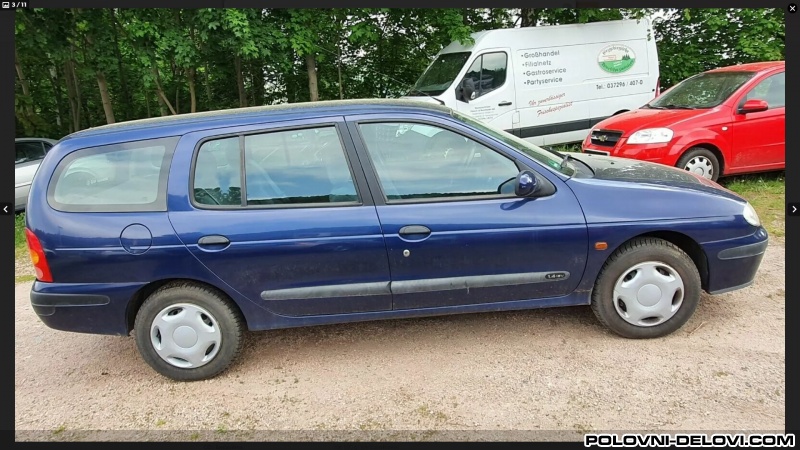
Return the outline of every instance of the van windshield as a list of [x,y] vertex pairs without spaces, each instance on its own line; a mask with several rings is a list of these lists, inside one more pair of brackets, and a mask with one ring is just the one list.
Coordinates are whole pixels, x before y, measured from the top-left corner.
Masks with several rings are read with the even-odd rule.
[[755,72],[724,71],[718,72],[703,73],[687,79],[683,81],[649,103],[643,107],[649,109],[703,109],[718,106],[726,100],[746,82],[754,76]]
[[541,148],[525,140],[476,120],[455,111],[451,111],[451,116],[505,143],[520,152],[558,172],[570,177],[576,175],[577,171],[573,165],[565,156],[554,151]]
[[459,52],[457,53],[448,53],[439,55],[421,76],[407,95],[411,96],[436,95],[440,95],[452,84],[471,54],[470,52]]

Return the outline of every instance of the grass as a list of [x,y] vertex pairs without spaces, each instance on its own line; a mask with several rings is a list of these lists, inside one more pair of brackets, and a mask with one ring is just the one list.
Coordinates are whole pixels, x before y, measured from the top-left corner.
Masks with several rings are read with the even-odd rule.
[[15,215],[15,248],[16,256],[19,258],[20,252],[25,253],[27,248],[26,243],[26,239],[24,231],[25,227],[25,212]]

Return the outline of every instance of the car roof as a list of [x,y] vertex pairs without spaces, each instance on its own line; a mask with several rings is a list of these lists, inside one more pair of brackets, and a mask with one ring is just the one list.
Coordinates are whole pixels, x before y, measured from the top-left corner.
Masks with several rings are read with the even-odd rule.
[[336,115],[347,115],[393,111],[398,112],[431,112],[448,115],[453,111],[449,108],[441,105],[415,100],[397,99],[361,99],[357,100],[340,100],[294,103],[181,114],[122,122],[82,130],[69,135],[65,139],[98,137],[113,133],[148,130],[150,135],[174,136],[205,129],[297,119],[308,117],[320,117]]
[[760,62],[741,64],[718,68],[707,71],[707,73],[722,72],[735,72],[742,71],[759,72],[781,67],[785,67],[785,61],[769,61],[767,62]]

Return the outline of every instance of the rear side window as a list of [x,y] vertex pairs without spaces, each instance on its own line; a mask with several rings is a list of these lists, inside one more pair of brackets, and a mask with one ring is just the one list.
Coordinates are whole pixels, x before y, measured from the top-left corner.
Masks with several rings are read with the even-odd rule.
[[204,142],[200,147],[196,156],[192,189],[195,203],[215,207],[237,207],[276,205],[316,205],[358,203],[359,199],[349,165],[337,130],[334,125],[314,128],[276,131],[217,139]]
[[166,211],[166,186],[169,163],[178,138],[167,138],[123,143],[79,150],[70,154],[61,161],[56,169],[48,191],[48,201],[53,208],[64,211],[107,212]]

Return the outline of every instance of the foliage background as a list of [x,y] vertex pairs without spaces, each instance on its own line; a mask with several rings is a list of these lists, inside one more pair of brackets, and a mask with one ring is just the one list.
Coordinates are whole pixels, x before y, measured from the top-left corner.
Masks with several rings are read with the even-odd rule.
[[651,17],[659,52],[662,89],[691,75],[719,66],[756,61],[785,59],[785,38],[783,9],[535,9],[389,9],[367,8],[299,9],[70,9],[23,9],[16,12],[15,67],[17,72],[15,98],[17,135],[59,138],[78,130],[103,124],[154,116],[286,102],[348,98],[398,97],[412,84],[442,47],[455,40],[468,42],[471,32],[505,27],[539,26]]

